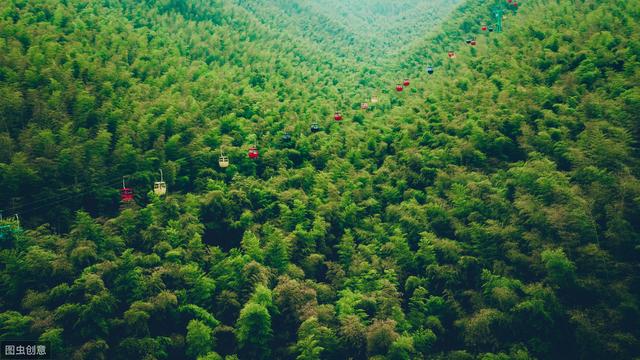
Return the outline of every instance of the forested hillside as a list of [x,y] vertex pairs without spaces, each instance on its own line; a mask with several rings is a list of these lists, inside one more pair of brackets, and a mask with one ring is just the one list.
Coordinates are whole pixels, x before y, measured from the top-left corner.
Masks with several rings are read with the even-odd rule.
[[[237,0],[238,4],[248,9],[265,24],[270,24],[273,28],[299,38],[311,40],[316,47],[331,54],[357,62],[357,65],[376,65],[380,58],[392,56],[408,46],[417,38],[422,36],[443,19],[459,1],[442,0],[426,1],[396,0],[392,2],[380,0],[352,1],[330,0],[313,1],[309,0],[298,0],[292,1],[274,0],[243,1]],[[349,70],[353,71],[352,64]]]
[[[640,358],[640,187],[638,162],[640,133],[640,1],[558,0],[496,1],[462,0],[454,10],[454,2],[311,1],[109,0],[6,0],[0,3],[0,206],[6,219],[0,222],[0,339],[48,340],[57,359],[630,359]],[[161,171],[168,190],[164,197],[153,193]],[[495,8],[504,9],[503,32],[496,26]],[[121,187],[133,190],[133,201],[121,201]],[[220,167],[219,156],[229,157],[229,167]]]

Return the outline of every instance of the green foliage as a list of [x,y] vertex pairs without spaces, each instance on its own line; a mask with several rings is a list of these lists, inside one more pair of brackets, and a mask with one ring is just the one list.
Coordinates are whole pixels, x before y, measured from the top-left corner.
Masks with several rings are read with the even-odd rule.
[[[517,11],[506,1],[363,1],[44,0],[7,0],[0,2],[0,209],[0,339],[37,339],[50,342],[57,357],[76,359],[568,359],[631,359],[640,357],[640,190],[638,152],[640,136],[640,8],[637,1],[522,1]],[[504,32],[482,32],[480,24],[493,22],[492,6],[505,6]],[[118,193],[123,177],[136,194],[134,202],[120,203]],[[169,191],[164,197],[152,193],[161,168]],[[407,77],[412,84],[399,94],[392,86]],[[246,150],[256,144],[260,158],[248,159]],[[217,164],[222,153],[232,162],[225,170]],[[332,121],[334,110],[343,112],[343,122]],[[18,212],[20,221],[5,218]],[[477,46],[464,44],[472,36]]]
[[271,300],[271,295],[267,288],[262,290],[258,289],[251,300],[241,309],[236,325],[236,333],[241,353],[248,358],[257,359],[269,359],[271,351],[269,345],[273,334],[271,316],[268,310]]
[[186,351],[188,357],[197,358],[208,353],[214,345],[212,339],[212,329],[199,320],[192,320],[187,324],[186,345],[187,347]]
[[548,250],[543,251],[541,254],[541,259],[547,272],[547,276],[550,283],[554,286],[560,288],[564,288],[573,285],[575,278],[575,265],[567,258],[562,249]]

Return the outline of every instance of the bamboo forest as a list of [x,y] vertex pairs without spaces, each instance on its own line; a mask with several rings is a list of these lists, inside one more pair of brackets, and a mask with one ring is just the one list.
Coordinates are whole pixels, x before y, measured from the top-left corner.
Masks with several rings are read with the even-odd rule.
[[[377,360],[640,359],[640,0],[1,0],[0,5],[0,341],[41,343],[50,360],[259,360],[372,359]],[[0,359],[38,359],[35,348],[3,345]]]

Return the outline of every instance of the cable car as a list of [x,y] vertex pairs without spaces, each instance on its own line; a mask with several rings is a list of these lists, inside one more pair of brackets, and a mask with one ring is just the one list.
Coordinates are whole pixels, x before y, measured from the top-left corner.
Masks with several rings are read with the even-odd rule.
[[370,100],[370,102],[374,104],[377,103],[378,103],[379,99],[375,96],[372,96]]
[[220,168],[227,168],[229,165],[230,164],[228,156],[221,154],[219,158],[218,165],[219,163]]
[[398,92],[402,92],[403,90],[403,85],[401,84],[397,84],[396,87],[396,91]]
[[448,57],[451,59],[455,58],[456,56],[456,55],[453,51],[449,51],[448,53]]
[[512,3],[514,1],[512,0],[507,0],[508,3]]
[[334,119],[335,121],[339,121],[343,120],[343,117],[341,113],[339,112],[335,112],[334,115]]
[[470,45],[472,46],[476,46],[477,43],[475,39],[473,39],[470,41]]
[[409,79],[406,79],[403,81],[403,85],[406,87],[410,85],[410,83]]
[[161,178],[159,182],[154,182],[154,193],[159,196],[162,196],[166,195],[167,189],[166,183],[164,182],[162,169],[160,169],[161,177]]
[[248,157],[251,159],[257,159],[259,156],[259,152],[256,146],[253,146],[248,149]]
[[312,125],[311,123],[310,131],[313,133],[319,132],[321,129],[319,125],[320,124],[314,123]]
[[514,2],[513,5],[516,9],[518,6],[518,2]]
[[470,44],[472,40],[470,39],[466,39],[466,44]]
[[364,102],[360,104],[362,105],[360,106],[362,110],[367,110],[369,107],[368,103]]
[[483,24],[481,28],[482,31],[487,31],[487,26]]
[[492,27],[488,27],[488,31],[491,32],[495,31],[494,30],[494,28]]
[[426,70],[428,74],[433,74],[434,70],[432,66],[428,66]]
[[129,202],[134,200],[134,193],[132,188],[127,188],[125,184],[125,180],[123,176],[122,188],[120,190],[120,196],[121,202]]

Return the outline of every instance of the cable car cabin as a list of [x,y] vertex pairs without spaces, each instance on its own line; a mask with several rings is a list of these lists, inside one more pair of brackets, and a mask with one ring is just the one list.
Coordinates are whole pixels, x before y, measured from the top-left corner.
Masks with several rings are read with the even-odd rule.
[[396,91],[398,92],[402,92],[403,90],[404,89],[402,84],[398,84],[396,87]]
[[513,5],[516,9],[518,6],[518,2],[513,2]]
[[134,193],[132,188],[124,188],[120,189],[120,196],[121,202],[129,202],[134,200]]
[[429,66],[426,70],[428,74],[433,74],[434,70],[433,67]]
[[508,3],[512,3],[514,1],[512,0],[507,0]]
[[494,30],[494,28],[493,27],[489,27],[488,30],[489,32],[493,32]]
[[166,195],[167,189],[166,183],[163,181],[159,181],[161,182],[154,182],[154,193],[159,196],[163,196]]
[[255,147],[250,147],[248,151],[248,157],[251,159],[256,159],[259,157],[259,153],[257,148],[254,146]]
[[487,26],[486,25],[482,25],[481,30],[483,31],[487,31]]
[[222,155],[219,158],[219,164],[220,168],[227,168],[229,165],[229,160],[228,156]]
[[453,51],[449,51],[448,53],[448,57],[451,59],[455,58],[456,56],[454,52]]
[[364,102],[360,104],[362,105],[360,106],[362,110],[367,110],[369,107],[368,103]]
[[470,41],[470,45],[472,46],[476,46],[477,43],[475,39],[474,39]]
[[337,121],[342,121],[343,119],[343,117],[340,112],[335,112],[334,115],[334,120]]
[[403,81],[403,85],[406,87],[410,85],[410,83],[409,79],[406,79]]
[[472,40],[471,39],[467,39],[466,42],[466,44],[470,44]]
[[319,124],[315,123],[313,123],[310,128],[310,131],[313,133],[319,132],[321,130]]

